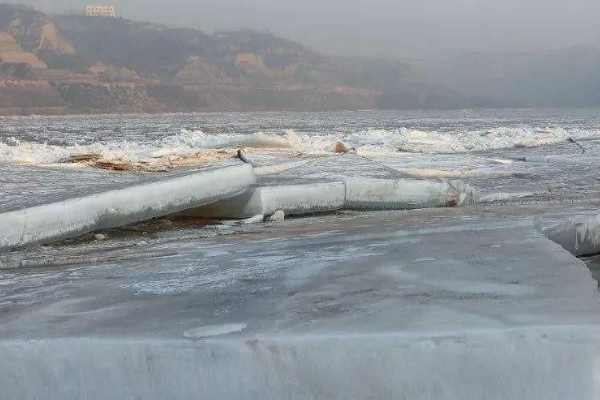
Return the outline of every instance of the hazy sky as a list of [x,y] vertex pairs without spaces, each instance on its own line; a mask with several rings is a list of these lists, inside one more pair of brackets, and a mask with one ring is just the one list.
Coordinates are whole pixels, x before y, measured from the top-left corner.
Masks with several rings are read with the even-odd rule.
[[499,51],[551,49],[574,46],[595,46],[600,33],[600,0],[103,0],[99,1],[73,0],[11,0],[32,5],[44,11],[57,12],[80,10],[88,3],[116,5],[119,14],[126,18],[199,28],[209,33],[214,30],[240,28],[267,29],[278,35],[297,40],[319,51],[340,55],[383,55],[401,58],[421,58],[470,51]]

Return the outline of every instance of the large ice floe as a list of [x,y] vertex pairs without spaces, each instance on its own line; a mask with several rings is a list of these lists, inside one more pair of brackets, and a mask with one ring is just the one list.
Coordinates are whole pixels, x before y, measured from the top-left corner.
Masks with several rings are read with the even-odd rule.
[[459,181],[431,181],[399,178],[394,171],[355,155],[341,155],[299,163],[287,163],[287,168],[262,169],[263,175],[255,185],[255,169],[249,164],[214,166],[154,179],[150,182],[142,180],[134,185],[120,185],[116,188],[88,195],[82,195],[0,213],[0,250],[35,243],[44,243],[93,231],[116,227],[171,214],[209,218],[246,218],[271,215],[280,209],[287,215],[302,215],[339,210],[343,208],[373,210],[458,206],[474,203],[476,196],[474,189]]
[[292,166],[274,174],[259,176],[258,182],[242,194],[207,205],[198,209],[186,211],[183,215],[190,216],[232,218],[246,218],[256,215],[270,215],[281,209],[287,215],[301,215],[345,209],[377,210],[396,209],[411,209],[432,207],[459,206],[475,203],[476,191],[461,181],[401,179],[399,174],[376,163],[358,156],[349,154],[319,159]]
[[[313,220],[299,219],[244,234],[244,238],[228,236],[157,241],[131,249],[118,246],[87,247],[87,257],[110,253],[110,259],[49,270],[11,271],[1,276],[7,284],[0,293],[0,396],[9,399],[47,398],[129,399],[133,394],[148,399],[178,398],[319,399],[377,398],[458,399],[596,399],[600,332],[600,316],[592,282],[583,263],[538,233],[530,222],[513,218],[510,208],[491,216],[474,212],[478,222],[468,221],[443,209],[417,213],[379,212],[367,218],[328,216]],[[128,253],[127,267],[113,260]],[[77,249],[67,245],[60,250],[62,257]]]
[[35,243],[42,243],[78,235],[96,230],[111,228],[170,214],[212,202],[224,197],[236,195],[244,190],[256,180],[251,166],[244,164],[221,167],[211,167],[179,174],[168,179],[156,180],[127,187],[121,187],[95,194],[81,196],[35,206],[23,209],[0,213],[0,250],[12,247]]

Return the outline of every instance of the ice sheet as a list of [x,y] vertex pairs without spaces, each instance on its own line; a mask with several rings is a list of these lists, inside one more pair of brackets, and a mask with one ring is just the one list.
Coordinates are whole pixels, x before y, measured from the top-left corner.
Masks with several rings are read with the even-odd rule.
[[[595,399],[600,317],[593,284],[584,264],[539,234],[530,223],[515,219],[484,217],[468,222],[441,209],[417,213],[395,212],[377,213],[365,218],[350,215],[291,221],[237,236],[157,242],[132,249],[138,258],[128,260],[128,269],[113,260],[58,269],[5,272],[11,290],[0,292],[0,304],[11,304],[0,315],[0,348],[5,362],[0,364],[0,383],[10,398],[44,397],[52,400],[72,396],[128,398],[129,393],[142,394],[149,399],[175,395],[180,398],[324,398],[372,397],[393,399],[411,392],[423,398],[478,399],[493,396],[502,398]],[[197,337],[189,332],[211,332],[210,336]],[[59,377],[72,376],[66,385]],[[27,375],[27,384],[17,378]]]
[[36,243],[42,243],[79,235],[95,230],[111,228],[170,214],[207,204],[217,200],[239,194],[256,180],[252,167],[246,164],[207,168],[201,171],[183,173],[168,178],[102,192],[39,205],[0,214],[0,250]]

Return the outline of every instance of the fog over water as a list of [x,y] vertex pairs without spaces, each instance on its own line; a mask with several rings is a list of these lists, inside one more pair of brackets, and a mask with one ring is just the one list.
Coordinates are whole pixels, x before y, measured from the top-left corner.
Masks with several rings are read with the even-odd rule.
[[[279,0],[106,0],[97,3],[114,3],[120,15],[130,19],[145,20],[197,28],[207,31],[242,28],[267,29],[279,35],[296,40],[325,53],[339,55],[382,55],[400,58],[433,58],[465,52],[481,51],[490,52],[547,50],[576,46],[595,46],[596,39],[600,34],[600,3],[596,0],[503,0],[427,0],[307,0],[301,1]],[[20,0],[46,12],[69,12],[82,10],[89,0]]]

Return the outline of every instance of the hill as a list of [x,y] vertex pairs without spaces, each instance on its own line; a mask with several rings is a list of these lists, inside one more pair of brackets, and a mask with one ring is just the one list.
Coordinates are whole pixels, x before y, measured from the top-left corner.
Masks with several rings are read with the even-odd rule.
[[296,42],[277,37],[270,33],[241,30],[208,35],[198,30],[171,27],[116,18],[96,18],[77,15],[50,16],[26,7],[0,4],[0,113],[52,112],[104,112],[226,110],[319,110],[385,108],[447,108],[471,106],[482,102],[437,85],[425,85],[416,78],[411,68],[397,61],[384,59],[338,58],[322,55]]

